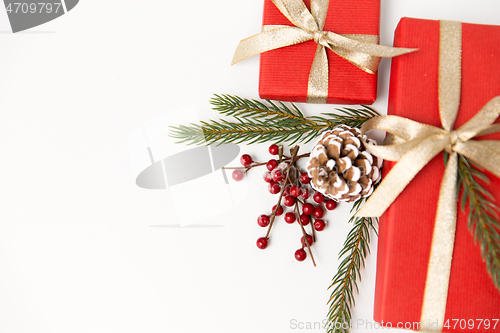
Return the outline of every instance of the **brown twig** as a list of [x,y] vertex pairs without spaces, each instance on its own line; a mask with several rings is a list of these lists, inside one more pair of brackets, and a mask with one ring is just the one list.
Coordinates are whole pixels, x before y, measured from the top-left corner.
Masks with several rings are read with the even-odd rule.
[[300,220],[300,217],[298,205],[298,200],[295,205],[295,209],[298,215],[299,221],[298,219],[298,223],[300,226],[303,234],[303,238],[306,244],[314,266],[316,267],[316,265],[312,251],[309,243],[307,239],[307,234]]
[[276,206],[275,210],[272,213],[272,215],[270,223],[268,227],[268,230],[266,234],[266,238],[269,238],[271,230],[275,220],[277,210],[278,210],[281,205],[281,201],[284,193],[285,187],[284,185],[281,190],[277,205]]

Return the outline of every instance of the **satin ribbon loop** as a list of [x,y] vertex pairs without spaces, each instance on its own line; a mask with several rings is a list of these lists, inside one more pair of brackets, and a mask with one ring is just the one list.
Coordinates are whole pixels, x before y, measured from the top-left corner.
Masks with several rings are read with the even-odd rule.
[[[323,48],[327,48],[365,72],[371,74],[375,74],[382,57],[393,57],[412,52],[417,49],[387,47],[378,45],[378,36],[372,35],[342,35],[323,30],[329,6],[329,0],[311,0],[311,11],[309,11],[302,0],[271,0],[280,11],[293,25],[295,29],[275,29],[264,26],[263,32],[240,41],[232,60],[233,64],[257,54],[308,41],[313,40]],[[326,103],[328,94],[329,67],[325,49],[321,50],[317,49],[311,68],[308,85],[308,102],[317,103]]]
[[442,134],[446,132],[439,128],[427,124],[423,124],[406,118],[389,115],[391,116],[375,117],[364,123],[361,129],[362,134],[363,134],[372,129],[382,130],[399,137],[405,141],[409,141],[425,137],[436,134]]

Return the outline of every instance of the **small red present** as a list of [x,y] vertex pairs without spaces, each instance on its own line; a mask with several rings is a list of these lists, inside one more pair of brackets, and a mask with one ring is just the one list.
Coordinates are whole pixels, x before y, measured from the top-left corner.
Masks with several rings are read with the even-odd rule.
[[[421,319],[428,270],[441,182],[445,169],[442,152],[426,165],[406,187],[380,219],[378,254],[374,317],[376,321],[388,326],[418,330]],[[440,47],[440,21],[402,18],[396,31],[394,45],[402,47],[418,47],[419,51],[393,60],[392,65],[388,114],[406,118],[441,128],[438,86]],[[444,321],[439,324],[444,332],[453,332],[465,330],[472,332],[500,332],[500,292],[495,286],[481,255],[480,247],[476,244],[467,224],[468,210],[464,212],[458,207],[455,238],[446,302]],[[460,107],[453,129],[458,128],[469,120],[486,104],[500,94],[500,26],[470,24],[462,23],[462,58]],[[486,171],[490,184],[482,184],[500,203],[500,179]],[[384,162],[384,177],[395,166],[398,162]],[[476,140],[500,140],[500,133],[480,137]]]
[[[307,102],[308,80],[317,45],[313,40],[303,43],[294,45],[260,54],[260,65],[259,94],[261,98],[297,102]],[[377,75],[366,73],[331,51],[327,49],[329,67],[328,88],[328,98],[327,103],[338,104],[372,104],[377,98]],[[380,0],[367,1],[363,0],[331,0],[329,6],[324,30],[331,31],[341,34],[357,34],[379,36],[380,32]],[[263,25],[291,25],[290,21],[282,14],[270,0],[265,0],[264,7]],[[305,1],[308,8],[310,1]]]
[[263,33],[241,40],[233,59],[233,64],[246,58],[261,53],[259,94],[261,98],[297,102],[356,104],[370,104],[375,101],[377,93],[377,77],[376,73],[381,57],[392,57],[414,51],[410,49],[398,49],[379,45],[380,0],[333,0],[329,1],[309,0],[264,0]]

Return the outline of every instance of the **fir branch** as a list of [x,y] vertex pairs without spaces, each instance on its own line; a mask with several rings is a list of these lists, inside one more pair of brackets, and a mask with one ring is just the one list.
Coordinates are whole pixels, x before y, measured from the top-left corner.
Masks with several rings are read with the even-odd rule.
[[476,164],[461,155],[458,155],[458,190],[462,189],[461,208],[463,212],[467,202],[469,210],[468,217],[468,227],[473,236],[476,243],[480,246],[483,259],[486,263],[487,269],[493,280],[494,285],[500,290],[500,225],[498,213],[499,209],[493,202],[494,197],[479,184],[478,179],[488,183],[489,179]]
[[173,127],[169,135],[180,140],[176,143],[183,143],[199,145],[210,145],[216,143],[240,143],[244,142],[248,144],[257,143],[273,140],[275,137],[292,135],[289,131],[284,131],[280,132],[280,129],[272,124],[265,124],[261,122],[254,121],[240,122],[229,122],[225,120],[213,121],[206,122],[203,121],[198,124],[192,124],[188,126],[181,125],[177,127]]
[[[375,224],[378,224],[378,218],[355,217],[354,214],[349,221],[355,225],[349,233],[345,242],[343,248],[339,254],[339,259],[343,259],[333,279],[329,289],[333,289],[331,296],[329,300],[330,309],[328,313],[328,318],[327,333],[347,333],[351,324],[351,308],[355,306],[354,294],[354,290],[359,293],[357,281],[361,281],[360,269],[365,267],[365,259],[370,252],[369,246],[371,228],[376,234]],[[358,210],[364,199],[359,199],[353,206],[351,213]]]
[[289,127],[302,125],[306,123],[314,124],[314,122],[304,117],[301,111],[291,102],[291,109],[281,101],[274,102],[266,99],[267,104],[256,100],[245,99],[240,97],[225,94],[221,95],[214,94],[214,96],[210,101],[214,110],[225,116],[229,116],[237,118],[248,118],[261,119],[266,118],[266,120],[271,121],[280,122],[280,125]]
[[369,107],[364,106],[360,109],[353,109],[349,108],[337,109],[338,114],[327,113],[323,116],[305,117],[301,111],[292,102],[290,108],[281,102],[273,102],[268,100],[264,103],[259,101],[246,99],[229,95],[214,95],[210,102],[221,115],[234,117],[236,121],[230,122],[222,119],[183,126],[171,127],[170,136],[179,139],[178,143],[197,144],[204,144],[209,145],[215,143],[244,143],[251,144],[271,141],[277,143],[285,142],[291,144],[299,142],[309,142],[325,131],[330,130],[343,123],[352,127],[360,127],[364,122],[379,114]]

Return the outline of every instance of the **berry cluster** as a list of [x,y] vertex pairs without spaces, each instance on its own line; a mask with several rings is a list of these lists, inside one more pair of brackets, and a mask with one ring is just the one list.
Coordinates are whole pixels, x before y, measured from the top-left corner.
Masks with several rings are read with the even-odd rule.
[[[309,184],[311,180],[306,172],[301,171],[296,162],[301,158],[310,156],[308,154],[298,155],[299,147],[297,146],[292,149],[289,156],[283,155],[283,147],[274,144],[269,147],[269,153],[275,157],[264,163],[254,162],[251,156],[247,154],[242,155],[240,161],[244,168],[235,168],[231,177],[236,181],[240,181],[243,177],[245,172],[249,171],[253,167],[266,165],[267,170],[263,175],[263,179],[268,185],[268,189],[271,194],[280,195],[277,204],[273,206],[270,214],[262,214],[256,219],[259,226],[268,228],[266,236],[257,239],[257,247],[261,249],[267,248],[271,230],[277,216],[283,216],[284,221],[289,224],[297,223],[300,227],[303,235],[300,240],[301,247],[295,253],[296,260],[303,261],[307,258],[307,249],[314,264],[314,258],[310,247],[316,242],[316,232],[324,230],[326,223],[323,218],[326,210],[334,210],[337,206],[337,202],[327,198],[322,194],[313,190]],[[305,230],[308,225],[310,229],[309,233]]]

